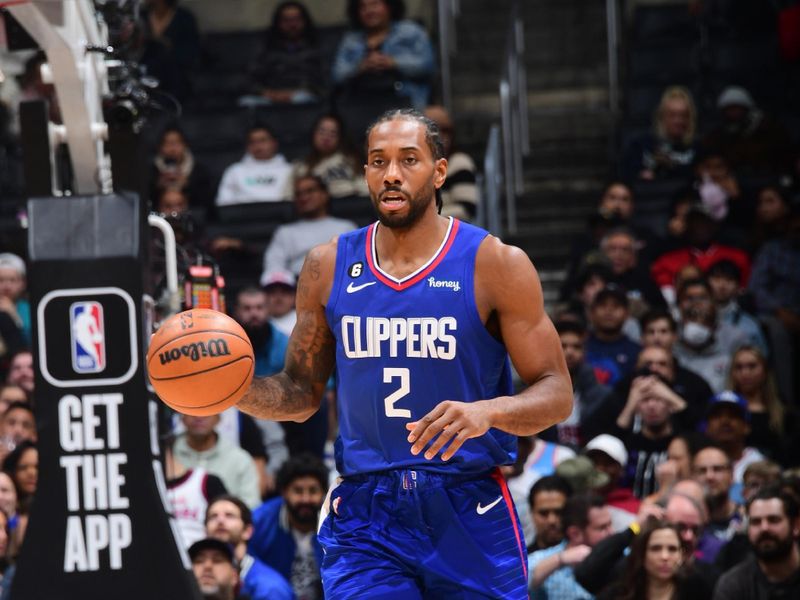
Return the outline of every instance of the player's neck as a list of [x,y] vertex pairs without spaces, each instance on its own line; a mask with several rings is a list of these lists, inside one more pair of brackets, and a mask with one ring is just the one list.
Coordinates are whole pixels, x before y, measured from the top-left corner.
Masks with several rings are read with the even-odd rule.
[[376,250],[379,264],[383,270],[396,277],[402,277],[422,266],[433,256],[442,244],[448,228],[449,220],[441,217],[434,211],[425,214],[422,218],[409,228],[392,228],[381,225],[376,229]]

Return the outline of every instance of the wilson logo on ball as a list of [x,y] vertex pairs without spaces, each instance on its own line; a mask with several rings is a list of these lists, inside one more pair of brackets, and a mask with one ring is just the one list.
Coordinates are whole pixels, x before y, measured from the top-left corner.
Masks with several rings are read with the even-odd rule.
[[187,357],[196,362],[201,358],[211,357],[226,356],[231,354],[226,341],[223,339],[212,339],[205,342],[197,342],[181,346],[159,354],[160,364],[164,365],[182,358]]

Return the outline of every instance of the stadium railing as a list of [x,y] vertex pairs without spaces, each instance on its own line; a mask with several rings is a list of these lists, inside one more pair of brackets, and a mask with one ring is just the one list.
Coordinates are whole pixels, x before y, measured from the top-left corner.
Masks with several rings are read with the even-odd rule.
[[450,59],[455,53],[457,44],[455,21],[460,11],[460,0],[437,0],[437,6],[440,64],[441,88],[442,102],[448,111],[452,113],[452,91]]

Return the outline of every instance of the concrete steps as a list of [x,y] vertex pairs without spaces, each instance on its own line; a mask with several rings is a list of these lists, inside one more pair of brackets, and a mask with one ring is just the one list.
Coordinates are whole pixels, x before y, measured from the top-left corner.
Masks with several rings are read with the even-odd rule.
[[[615,124],[613,115],[608,111],[605,3],[582,0],[525,0],[521,4],[525,35],[525,58],[528,93],[531,152],[524,162],[524,193],[517,203],[518,231],[513,235],[503,235],[504,241],[519,246],[530,255],[541,277],[547,307],[552,307],[563,279],[572,237],[584,229],[587,217],[593,212],[609,170],[609,140]],[[477,158],[482,157],[490,125],[499,120],[500,109],[498,88],[503,69],[509,0],[496,0],[492,2],[462,2],[457,28],[458,54],[452,61],[454,112],[459,126],[458,141],[460,146]]]

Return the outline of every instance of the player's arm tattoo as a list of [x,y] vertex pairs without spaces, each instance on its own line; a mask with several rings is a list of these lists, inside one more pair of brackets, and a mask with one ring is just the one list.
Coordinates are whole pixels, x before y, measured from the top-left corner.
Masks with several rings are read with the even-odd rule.
[[256,417],[274,420],[305,420],[316,411],[333,368],[335,359],[335,339],[326,320],[323,306],[319,303],[317,294],[321,271],[320,260],[310,254],[299,279],[297,293],[298,319],[289,342],[284,370],[275,376],[255,379],[248,392],[238,405],[241,410]]

